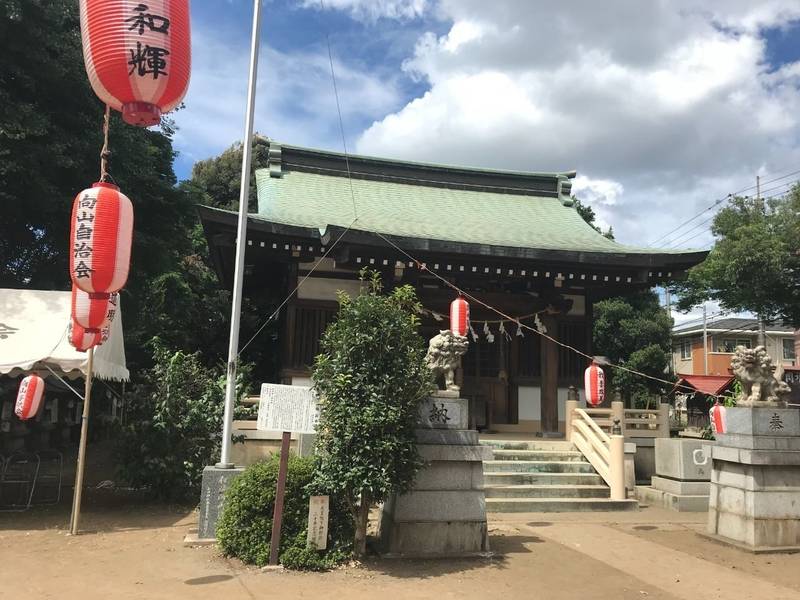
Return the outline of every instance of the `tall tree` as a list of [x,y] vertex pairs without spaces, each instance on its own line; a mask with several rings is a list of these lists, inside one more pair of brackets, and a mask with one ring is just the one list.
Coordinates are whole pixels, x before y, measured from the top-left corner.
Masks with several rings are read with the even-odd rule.
[[[660,305],[658,295],[648,290],[629,296],[604,300],[594,304],[593,341],[597,354],[605,356],[613,363],[664,380],[669,380],[672,319]],[[665,393],[667,384],[622,370],[610,368],[605,370],[609,379],[608,386],[621,392],[626,400],[639,404],[645,403],[653,396]]]
[[685,311],[706,300],[716,300],[724,310],[753,312],[768,320],[781,319],[800,327],[800,186],[796,186],[790,193],[783,197],[766,200],[736,197],[715,216],[711,230],[717,240],[707,259],[689,271],[687,279],[675,285],[674,290],[679,296],[678,308]]

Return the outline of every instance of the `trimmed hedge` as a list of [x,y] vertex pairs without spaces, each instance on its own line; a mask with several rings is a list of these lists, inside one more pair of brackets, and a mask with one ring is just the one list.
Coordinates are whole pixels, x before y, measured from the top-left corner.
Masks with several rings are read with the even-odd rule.
[[[267,565],[269,558],[276,484],[279,467],[279,457],[275,455],[268,459],[250,466],[234,480],[226,493],[222,513],[217,525],[217,540],[224,554],[258,566]],[[288,465],[281,542],[280,562],[287,568],[314,570],[326,570],[348,558],[352,552],[353,527],[351,518],[342,502],[331,498],[329,525],[328,549],[324,551],[306,547],[308,509],[314,475],[314,459],[290,455]]]

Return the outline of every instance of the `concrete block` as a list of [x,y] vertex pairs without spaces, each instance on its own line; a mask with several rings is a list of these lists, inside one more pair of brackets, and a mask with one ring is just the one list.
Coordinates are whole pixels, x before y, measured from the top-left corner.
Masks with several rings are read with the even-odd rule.
[[654,487],[638,486],[636,489],[636,496],[644,503],[655,506],[660,506],[678,512],[707,512],[709,504],[709,495],[678,495],[659,490]]
[[771,436],[738,434],[717,434],[718,444],[728,447],[747,449],[766,450],[789,450],[800,451],[800,437]]
[[237,467],[230,469],[221,469],[214,466],[206,466],[203,471],[199,512],[198,538],[211,539],[216,537],[216,524],[221,512],[225,492],[234,478],[243,472],[244,467]]
[[734,448],[721,445],[716,445],[712,447],[712,459],[715,461],[723,461],[744,464],[778,466],[782,465],[789,466],[800,466],[800,451],[760,450],[755,450],[740,448]]
[[667,493],[675,495],[696,496],[709,496],[710,482],[682,481],[656,476],[652,477],[652,487]]
[[489,551],[489,545],[487,524],[485,520],[471,522],[410,523],[387,521],[381,523],[381,532],[385,551],[391,555],[417,557],[442,557],[465,556],[485,553]]
[[453,491],[427,490],[414,490],[396,498],[393,507],[393,522],[436,522],[459,521],[478,521],[485,520],[486,505],[483,490],[459,490]]
[[478,432],[473,430],[457,430],[435,429],[424,429],[420,428],[415,431],[416,439],[419,444],[442,444],[465,445],[480,445]]
[[471,446],[461,445],[423,444],[418,444],[417,446],[420,456],[426,461],[451,461],[462,462],[491,460],[493,456],[492,450],[487,447],[476,445]]
[[703,453],[703,445],[710,445],[708,441],[685,438],[656,438],[655,443],[655,461],[656,475],[679,480],[702,481],[710,481],[711,465]]
[[655,463],[655,438],[625,438],[628,443],[635,443],[636,447],[636,452],[634,462],[636,483],[649,485],[652,476],[656,474]]
[[453,462],[441,463],[435,462],[419,471],[413,483],[413,490],[461,490],[482,489],[483,472],[480,463],[468,462]]
[[800,436],[800,411],[788,408],[750,407],[734,407],[726,409],[726,434],[741,434],[755,436],[774,436],[785,437]]
[[421,427],[436,429],[450,429],[465,430],[469,428],[468,400],[463,398],[453,398],[438,396],[427,397],[421,404],[419,414],[419,423]]

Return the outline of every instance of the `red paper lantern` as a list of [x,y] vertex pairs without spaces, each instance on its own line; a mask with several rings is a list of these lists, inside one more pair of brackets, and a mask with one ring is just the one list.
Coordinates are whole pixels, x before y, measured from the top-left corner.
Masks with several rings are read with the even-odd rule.
[[113,184],[98,182],[90,188],[79,193],[74,200],[71,221],[70,248],[70,274],[73,284],[87,293],[110,293],[119,291],[126,284],[129,268],[133,229],[133,208],[130,200]]
[[714,434],[722,434],[726,433],[726,408],[717,401],[711,408],[709,412],[711,426]]
[[103,336],[103,332],[99,330],[88,331],[77,323],[71,322],[68,334],[70,344],[81,352],[85,352],[91,348],[99,345],[104,341]]
[[88,293],[73,285],[72,292],[72,298],[71,313],[73,321],[89,331],[94,332],[98,330],[107,329],[110,325],[116,313],[118,298],[117,292],[111,294],[99,293]]
[[593,362],[585,371],[584,378],[586,402],[592,406],[596,406],[602,403],[605,398],[605,379],[604,372],[600,366]]
[[121,112],[124,120],[129,124],[146,127],[158,124],[162,113],[169,112],[180,103],[187,89],[190,75],[190,24],[188,0],[80,0],[80,17],[84,59],[87,73],[94,92],[104,103]]
[[453,333],[460,336],[466,336],[468,330],[469,320],[469,304],[460,296],[450,304],[450,328]]
[[22,420],[26,420],[36,416],[41,405],[45,387],[44,381],[41,377],[34,375],[29,375],[22,379],[19,387],[15,407],[15,415]]

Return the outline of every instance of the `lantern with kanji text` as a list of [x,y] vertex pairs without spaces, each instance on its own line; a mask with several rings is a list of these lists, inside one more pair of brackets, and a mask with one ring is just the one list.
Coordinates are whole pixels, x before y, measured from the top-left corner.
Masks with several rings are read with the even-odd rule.
[[190,21],[188,0],[80,0],[80,18],[84,60],[89,80],[95,93],[105,104],[122,113],[123,119],[129,124],[146,127],[159,124],[161,115],[177,107],[187,90],[190,73]]
[[711,408],[709,412],[711,428],[714,434],[722,434],[726,433],[726,407],[720,403],[718,399]]
[[451,332],[462,337],[467,335],[469,324],[469,304],[460,296],[450,304],[450,328]]
[[70,275],[74,285],[87,293],[103,293],[108,294],[119,291],[126,284],[129,268],[133,229],[133,210],[131,202],[114,184],[99,182],[77,195],[73,204],[70,239]]
[[604,372],[600,366],[593,362],[585,371],[584,376],[585,394],[587,405],[597,406],[603,402],[605,398],[605,377]]
[[36,375],[29,375],[22,379],[19,387],[14,411],[17,417],[22,420],[26,420],[35,417],[39,410],[42,402],[45,386],[43,379]]

